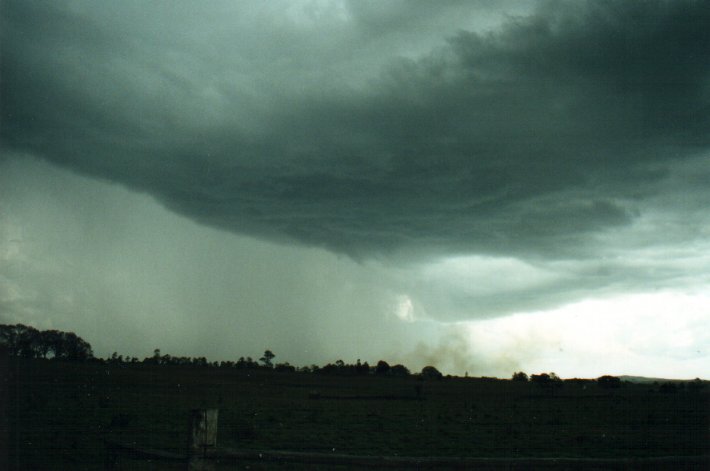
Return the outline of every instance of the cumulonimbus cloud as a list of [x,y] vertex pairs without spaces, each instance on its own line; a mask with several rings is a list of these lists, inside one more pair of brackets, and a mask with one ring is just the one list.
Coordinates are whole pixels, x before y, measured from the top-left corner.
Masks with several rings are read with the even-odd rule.
[[[263,238],[298,241],[361,257],[400,250],[563,256],[588,242],[590,235],[630,224],[673,167],[708,150],[710,121],[710,5],[703,2],[544,2],[529,16],[512,18],[494,32],[441,31],[441,41],[414,59],[384,52],[372,59],[351,51],[363,43],[389,45],[388,30],[373,28],[374,15],[341,14],[305,25],[243,7],[236,12],[202,12],[187,4],[172,11],[131,3],[106,13],[100,5],[5,1],[2,7],[2,145],[7,149],[35,154],[75,171],[104,178],[153,195],[170,208],[204,223]],[[353,64],[372,67],[372,72],[358,77]]]

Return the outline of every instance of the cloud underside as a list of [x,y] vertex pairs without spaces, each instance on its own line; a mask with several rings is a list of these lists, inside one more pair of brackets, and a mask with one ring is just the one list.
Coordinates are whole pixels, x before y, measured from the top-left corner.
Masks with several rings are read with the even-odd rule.
[[[560,257],[593,255],[601,237],[637,222],[679,169],[704,156],[710,143],[710,4],[702,2],[543,2],[531,15],[509,18],[494,32],[448,30],[424,52],[410,58],[393,38],[393,25],[379,29],[381,17],[367,15],[352,7],[322,23],[253,16],[202,18],[215,22],[209,33],[197,34],[199,19],[186,3],[177,13],[131,3],[123,10],[103,12],[62,3],[7,2],[2,5],[2,144],[6,149],[36,155],[62,166],[149,193],[171,209],[203,223],[257,237],[323,247],[360,258],[400,251]],[[706,199],[701,181],[685,189]]]

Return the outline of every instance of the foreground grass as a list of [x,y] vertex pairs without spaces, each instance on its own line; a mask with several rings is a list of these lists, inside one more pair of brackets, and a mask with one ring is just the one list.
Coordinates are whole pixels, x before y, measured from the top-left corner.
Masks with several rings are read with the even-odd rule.
[[[11,358],[8,407],[10,465],[22,469],[102,469],[105,463],[104,439],[135,443],[141,446],[181,452],[186,442],[188,410],[196,408],[219,407],[219,445],[242,450],[287,450],[360,455],[510,457],[580,457],[613,458],[704,455],[710,452],[710,396],[707,391],[683,391],[665,394],[652,385],[625,384],[621,389],[605,390],[593,384],[566,384],[560,389],[544,389],[529,383],[468,378],[421,381],[412,378],[344,377],[203,368],[105,365],[93,363],[69,363]],[[165,464],[158,465],[135,462],[130,469],[183,469]]]

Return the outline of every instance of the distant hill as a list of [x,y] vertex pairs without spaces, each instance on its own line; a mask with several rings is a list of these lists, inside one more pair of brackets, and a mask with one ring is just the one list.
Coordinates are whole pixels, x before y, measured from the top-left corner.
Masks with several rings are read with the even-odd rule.
[[686,382],[695,380],[693,379],[676,379],[658,378],[638,376],[619,376],[620,380],[635,383],[652,383],[656,382],[660,383],[669,382]]

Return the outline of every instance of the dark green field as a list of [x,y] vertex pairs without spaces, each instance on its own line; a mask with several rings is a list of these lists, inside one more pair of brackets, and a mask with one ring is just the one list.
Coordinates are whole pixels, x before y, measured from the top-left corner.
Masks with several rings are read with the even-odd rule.
[[[667,456],[686,457],[710,454],[710,388],[661,391],[658,385],[623,384],[619,389],[602,389],[595,384],[566,382],[555,390],[527,382],[468,378],[421,381],[413,377],[344,377],[310,374],[145,365],[127,366],[10,358],[10,376],[6,386],[10,469],[46,470],[67,469],[104,469],[106,456],[105,440],[182,453],[187,439],[187,419],[190,408],[219,408],[218,446],[241,450],[280,450],[355,455],[431,457],[532,458],[643,458]],[[360,469],[353,465],[310,467],[303,464],[244,462],[222,466],[218,469]],[[120,458],[118,469],[183,469],[185,465]],[[678,459],[670,468],[705,469],[707,462]],[[588,469],[620,469],[596,465]],[[508,465],[498,464],[499,469],[511,469]]]

